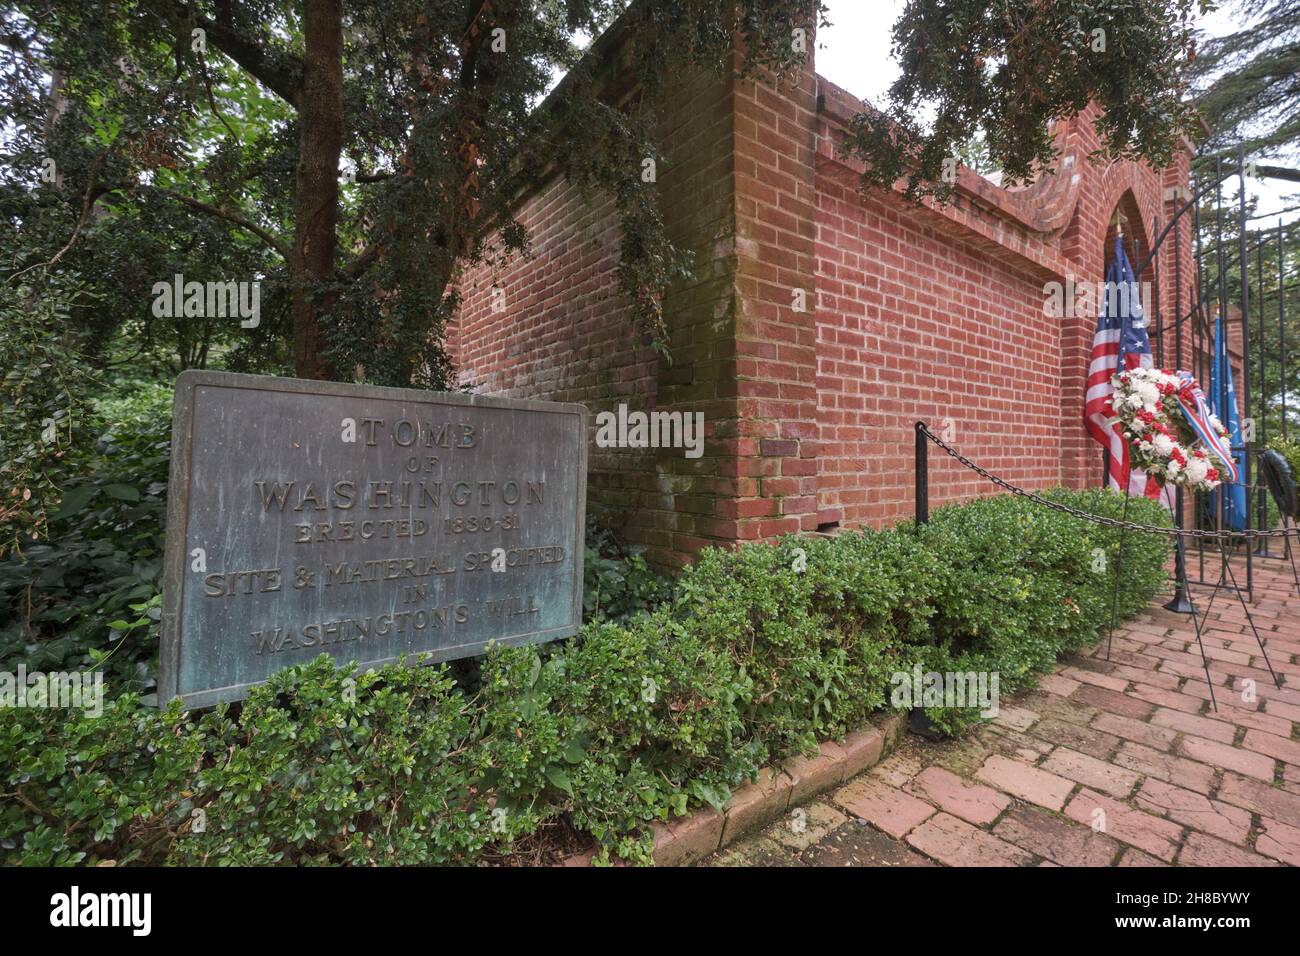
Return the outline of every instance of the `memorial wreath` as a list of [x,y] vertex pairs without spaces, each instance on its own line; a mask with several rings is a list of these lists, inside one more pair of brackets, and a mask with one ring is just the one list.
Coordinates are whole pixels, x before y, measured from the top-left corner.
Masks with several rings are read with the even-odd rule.
[[1191,491],[1212,491],[1220,485],[1225,475],[1229,481],[1237,481],[1237,469],[1231,454],[1228,431],[1210,410],[1196,379],[1187,372],[1135,367],[1122,372],[1113,378],[1112,411],[1128,444],[1131,465],[1144,471],[1162,486],[1180,486]]

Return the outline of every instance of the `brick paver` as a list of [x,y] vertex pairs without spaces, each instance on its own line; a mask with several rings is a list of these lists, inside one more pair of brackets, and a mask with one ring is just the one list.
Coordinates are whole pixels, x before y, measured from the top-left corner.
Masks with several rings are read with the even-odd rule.
[[1074,787],[1072,781],[1020,761],[994,755],[989,758],[976,774],[979,779],[1023,800],[1054,810],[1060,810]]
[[922,853],[944,864],[958,866],[1028,865],[1035,862],[1032,855],[982,830],[946,813],[939,813],[914,830],[907,836],[907,842]]
[[993,829],[994,834],[1011,843],[1061,865],[1108,866],[1113,864],[1122,846],[1113,838],[1060,816],[1030,806],[1019,806],[1005,815]]
[[916,777],[908,787],[911,792],[934,803],[941,809],[971,823],[979,825],[992,824],[1011,802],[1010,798],[987,786],[966,783],[959,776],[944,768],[931,766]]
[[834,802],[855,816],[896,838],[901,837],[937,811],[933,806],[909,795],[869,775],[865,775],[835,792],[832,796]]
[[[1162,609],[1163,595],[1143,614],[1116,630],[1109,662],[1104,643],[1068,658],[1034,690],[1001,702],[1000,717],[955,740],[934,742],[908,736],[885,760],[812,803],[797,835],[786,817],[714,858],[719,864],[858,865],[1165,866],[1169,865],[1300,866],[1300,604],[1287,566],[1274,561],[1259,561],[1252,613],[1284,688],[1275,688],[1239,604],[1231,594],[1220,594],[1203,633],[1218,709],[1212,709],[1191,619]],[[1202,605],[1209,592],[1196,590]]]

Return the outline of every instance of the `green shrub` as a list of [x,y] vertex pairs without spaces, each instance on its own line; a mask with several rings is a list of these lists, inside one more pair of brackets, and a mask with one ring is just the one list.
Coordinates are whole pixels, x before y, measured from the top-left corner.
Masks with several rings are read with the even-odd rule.
[[101,718],[67,717],[51,711],[17,710],[6,716],[0,752],[8,795],[0,821],[0,843],[17,863],[50,864],[100,861],[231,865],[318,864],[423,864],[474,861],[491,843],[504,843],[538,825],[537,814],[518,813],[495,820],[481,779],[480,712],[473,700],[458,692],[442,667],[393,666],[355,676],[323,655],[314,662],[280,672],[252,692],[237,720],[224,705],[198,717],[183,713],[178,701],[162,712],[140,705],[137,695],[122,695],[108,704]]
[[[924,670],[942,673],[998,673],[1000,695],[1036,685],[1036,675],[1048,670],[1060,655],[1094,642],[1110,620],[1120,542],[1120,531],[1007,496],[998,496],[938,510],[922,531],[921,538],[940,561],[932,582],[932,641],[924,656]],[[1116,612],[1121,619],[1143,608],[1165,582],[1170,538],[1133,532],[1124,536]],[[1045,497],[1089,514],[1120,518],[1124,512],[1124,497],[1101,489],[1079,492],[1057,489]],[[978,708],[926,708],[927,717],[940,729],[952,733],[978,720]],[[1134,497],[1128,504],[1129,522],[1170,527],[1170,516],[1159,503]]]
[[558,650],[544,665],[533,651],[516,649],[490,656],[483,684],[491,783],[502,796],[502,806],[532,810],[546,802],[571,816],[572,822],[620,856],[647,860],[650,847],[646,823],[686,813],[688,803],[723,806],[735,785],[756,774],[767,755],[746,738],[742,714],[754,688],[737,665],[693,632],[661,612],[623,627],[606,624],[588,626],[577,640]]
[[50,534],[50,515],[55,509],[68,455],[84,438],[89,395],[98,383],[85,354],[86,337],[78,333],[69,315],[92,299],[86,285],[76,275],[57,273],[48,277],[30,273],[20,282],[0,281],[0,557],[23,550]]
[[[671,602],[625,621],[589,623],[576,638],[544,647],[494,648],[484,659],[472,694],[452,680],[448,667],[391,666],[356,675],[325,658],[279,673],[241,704],[188,715],[176,702],[160,713],[131,693],[118,695],[97,719],[50,710],[0,710],[0,860],[28,864],[117,862],[244,864],[470,863],[500,853],[562,819],[597,839],[601,858],[650,859],[650,824],[705,804],[720,805],[764,764],[806,751],[890,706],[896,675],[923,670],[998,672],[1003,695],[1028,686],[1062,654],[1097,639],[1108,621],[1119,532],[1009,496],[938,510],[930,524],[707,551],[679,579]],[[1118,610],[1124,616],[1144,606],[1164,583],[1168,539],[1132,533],[1125,537]],[[1119,516],[1124,500],[1109,492],[1060,492],[1051,497],[1089,513]],[[926,708],[937,727],[952,734],[977,719],[975,709]],[[1128,517],[1143,524],[1168,523],[1158,504],[1134,500]]]
[[106,703],[98,718],[56,710],[10,708],[0,711],[0,862],[33,865],[95,864],[103,860],[156,863],[168,852],[188,814],[187,795],[191,790],[191,768],[205,756],[176,707],[164,712],[142,706],[136,694],[124,694]]
[[775,546],[749,545],[733,550],[707,549],[680,578],[675,609],[685,626],[724,651],[755,683],[754,701],[746,722],[759,744],[774,756],[814,749],[819,738],[840,734],[883,706],[889,675],[905,666],[906,642],[925,632],[927,578],[933,572],[931,556],[908,534],[866,531],[841,535],[833,540],[788,537]]
[[93,414],[83,425],[98,440],[72,450],[64,467],[59,504],[49,517],[50,538],[0,558],[0,670],[13,670],[20,660],[31,670],[58,671],[102,668],[113,691],[147,689],[156,656],[170,439],[171,391],[162,386],[131,382],[118,388],[127,398],[105,397],[95,402]]
[[488,798],[477,785],[475,746],[480,715],[472,700],[457,692],[444,667],[395,666],[351,676],[324,656],[312,663],[277,675],[250,695],[237,722],[219,711],[204,717],[197,728],[210,759],[195,779],[195,799],[204,803],[207,818],[204,833],[189,831],[171,855],[176,862],[238,864],[318,863],[385,864],[435,864],[476,858],[494,839],[507,840],[532,820],[512,820],[494,833]]
[[603,514],[595,510],[587,516],[584,558],[584,620],[622,622],[649,612],[666,600],[671,592],[671,584],[652,570],[642,555],[643,548],[629,546],[603,522]]

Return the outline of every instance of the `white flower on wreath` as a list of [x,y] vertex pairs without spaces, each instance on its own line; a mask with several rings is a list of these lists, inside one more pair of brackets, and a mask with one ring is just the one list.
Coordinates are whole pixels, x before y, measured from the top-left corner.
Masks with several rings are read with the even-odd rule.
[[[1112,400],[1115,422],[1119,424],[1139,467],[1166,486],[1172,484],[1200,491],[1212,490],[1222,484],[1218,478],[1211,480],[1208,473],[1218,470],[1197,440],[1191,440],[1185,448],[1181,442],[1192,437],[1176,401],[1170,399],[1185,386],[1178,374],[1152,368],[1126,369],[1112,378],[1114,393]],[[1222,424],[1211,417],[1211,427],[1223,435]],[[1175,454],[1186,459],[1181,464],[1174,458]]]

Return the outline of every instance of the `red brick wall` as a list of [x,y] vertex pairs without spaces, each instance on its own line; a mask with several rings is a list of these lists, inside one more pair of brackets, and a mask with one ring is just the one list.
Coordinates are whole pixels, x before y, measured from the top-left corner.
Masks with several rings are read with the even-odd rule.
[[[850,525],[891,523],[914,512],[913,458],[914,422],[925,419],[937,434],[947,426],[961,452],[1018,485],[1037,489],[1059,483],[1060,331],[1057,321],[1042,314],[1042,277],[991,261],[978,246],[926,223],[876,196],[865,202],[851,185],[819,181],[818,288],[819,500],[824,519]],[[937,451],[931,457],[931,504],[938,505],[995,491],[986,481]]]
[[[820,523],[882,524],[912,513],[913,423],[923,417],[939,432],[950,421],[957,446],[989,469],[1027,487],[1096,484],[1100,453],[1082,426],[1083,389],[1096,317],[1053,318],[1044,312],[1046,282],[1103,279],[1107,232],[1114,209],[1123,208],[1141,257],[1167,213],[1166,191],[1188,177],[1185,158],[1161,173],[1130,162],[1096,167],[1085,159],[1096,143],[1088,114],[1059,127],[1060,167],[1029,188],[1006,190],[962,169],[954,202],[946,206],[906,204],[896,193],[859,194],[859,167],[839,157],[835,143],[860,102],[815,75],[812,66],[780,86],[702,76],[680,80],[659,108],[666,162],[658,169],[666,222],[673,239],[696,254],[695,279],[671,290],[665,302],[673,361],[665,364],[634,334],[616,286],[619,232],[612,204],[556,177],[522,202],[518,216],[532,234],[532,257],[467,270],[460,285],[466,302],[448,341],[462,381],[485,393],[585,402],[595,413],[619,406],[704,413],[706,454],[692,461],[677,450],[592,449],[589,499],[662,565],[678,565],[703,546],[815,529]],[[940,454],[932,454],[931,499],[936,505],[997,490]],[[1158,264],[1161,310],[1174,311],[1172,242]],[[1184,310],[1190,302],[1191,221],[1183,232]],[[504,292],[504,310],[493,311],[493,284]]]
[[735,285],[737,301],[736,370],[740,415],[735,466],[739,476],[751,480],[737,502],[738,538],[749,539],[817,529],[817,455],[818,437],[815,219],[817,202],[815,178],[817,79],[810,68],[778,89],[754,82],[739,84],[735,98],[737,258]]
[[[913,513],[913,423],[924,418],[936,430],[950,423],[957,448],[993,472],[1024,487],[1095,485],[1100,479],[1100,447],[1088,437],[1082,423],[1084,388],[1097,315],[1049,316],[1045,311],[1046,283],[1101,282],[1113,243],[1111,222],[1117,208],[1127,220],[1128,250],[1136,266],[1145,258],[1168,213],[1163,206],[1165,187],[1187,181],[1187,157],[1163,174],[1133,162],[1096,166],[1085,159],[1097,146],[1091,111],[1058,128],[1059,169],[1030,187],[1003,190],[962,169],[955,202],[945,207],[904,205],[896,195],[861,196],[857,187],[861,167],[840,158],[835,147],[840,126],[859,106],[849,94],[823,81],[822,137],[819,151],[818,340],[821,435],[819,491],[823,520],[882,524]],[[943,455],[931,456],[931,501],[940,504],[997,490]],[[1140,279],[1154,283],[1152,326],[1175,310],[1172,238]],[[1191,222],[1178,225],[1183,251],[1183,309],[1188,308]]]
[[485,265],[468,270],[460,285],[464,303],[449,342],[462,384],[486,394],[593,403],[616,396],[642,405],[655,395],[655,364],[652,350],[643,346],[629,325],[627,305],[617,293],[615,273],[620,237],[611,202],[599,196],[587,203],[573,184],[557,177],[523,203],[516,216],[530,232],[531,257],[514,257],[498,270]]
[[[660,131],[664,160],[656,169],[668,231],[675,244],[694,255],[695,279],[673,288],[664,302],[673,362],[664,363],[633,328],[630,311],[616,288],[621,235],[612,199],[581,190],[559,175],[522,201],[517,217],[530,233],[530,254],[496,267],[486,263],[467,269],[458,283],[464,303],[447,340],[461,383],[480,393],[586,403],[594,413],[627,404],[629,410],[703,412],[708,437],[703,458],[691,460],[675,449],[603,449],[591,444],[589,459],[589,502],[661,565],[680,564],[709,540],[726,541],[737,537],[734,501],[743,488],[734,465],[737,411],[735,377],[734,280],[735,234],[732,83],[713,76],[699,76],[678,81],[668,92]],[[504,310],[493,311],[493,288],[502,289]]]

